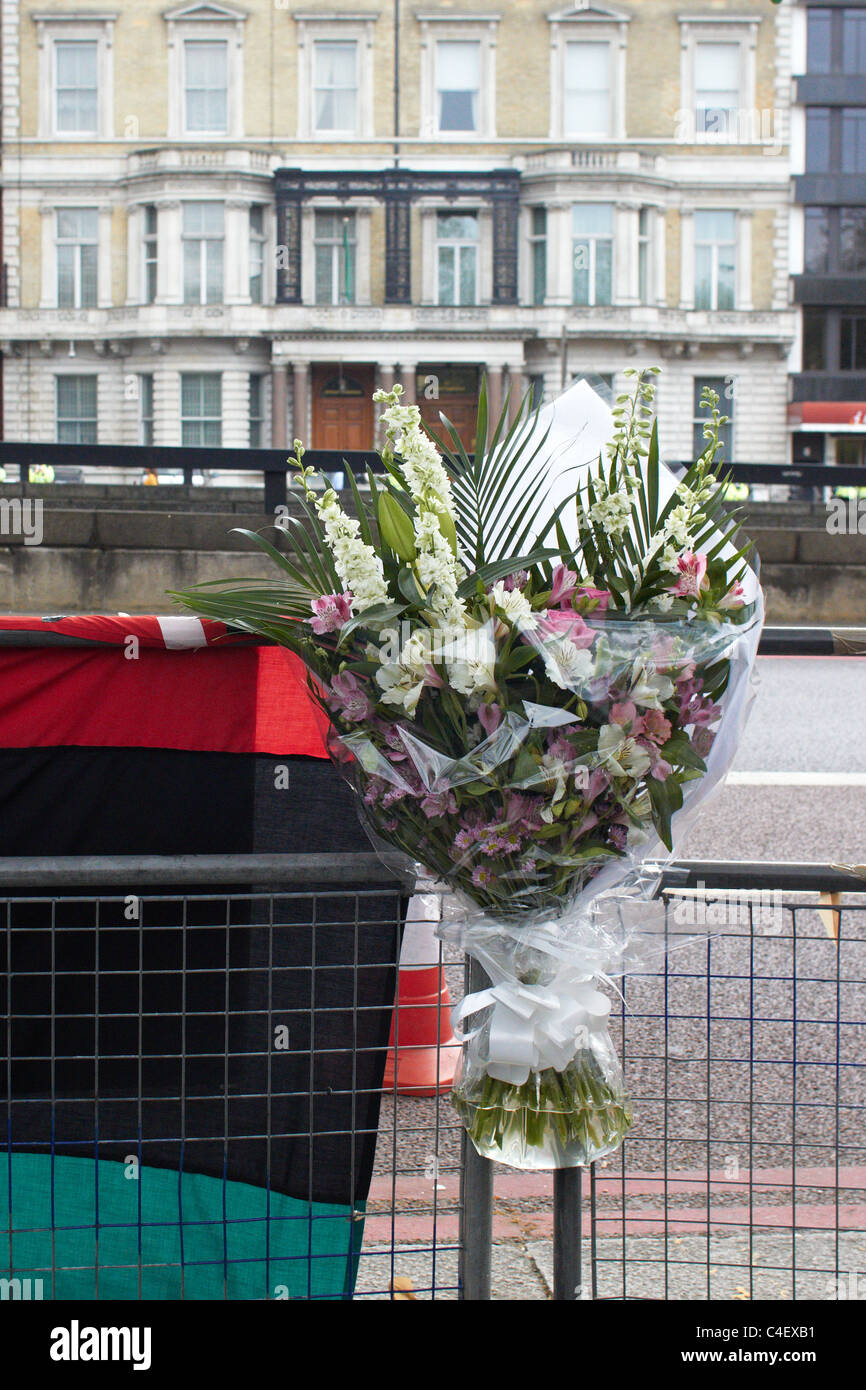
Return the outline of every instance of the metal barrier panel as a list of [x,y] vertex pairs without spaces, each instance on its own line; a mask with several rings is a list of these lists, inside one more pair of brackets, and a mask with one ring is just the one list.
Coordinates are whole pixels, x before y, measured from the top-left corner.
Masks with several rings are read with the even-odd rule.
[[[359,866],[335,865],[335,883],[305,858],[304,882],[282,891],[165,890],[155,880],[202,882],[195,862],[147,863],[150,885],[133,901],[120,888],[38,887],[38,865],[15,869],[29,883],[0,895],[0,1015],[0,1131],[0,1293],[3,1297],[342,1298],[826,1299],[863,1297],[866,1253],[866,1046],[866,901],[834,897],[823,906],[792,892],[674,893],[666,897],[671,955],[656,971],[626,978],[614,1028],[634,1103],[635,1123],[622,1152],[582,1175],[518,1173],[469,1153],[446,1093],[393,1095],[381,1081],[385,1057],[412,1050],[411,1003],[393,1009],[405,886],[359,888],[346,881]],[[452,1003],[467,987],[465,962],[436,946]],[[258,877],[273,880],[280,865],[270,858]],[[763,871],[784,887],[782,865]],[[437,1042],[449,1039],[443,1010]]]

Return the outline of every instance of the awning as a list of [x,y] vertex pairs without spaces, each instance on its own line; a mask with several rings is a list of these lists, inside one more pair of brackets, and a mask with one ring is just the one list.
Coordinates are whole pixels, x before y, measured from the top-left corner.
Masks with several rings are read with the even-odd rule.
[[829,430],[834,433],[857,432],[866,432],[866,401],[850,401],[848,402],[800,402],[790,404],[788,408],[788,420],[795,428],[805,431],[824,431]]

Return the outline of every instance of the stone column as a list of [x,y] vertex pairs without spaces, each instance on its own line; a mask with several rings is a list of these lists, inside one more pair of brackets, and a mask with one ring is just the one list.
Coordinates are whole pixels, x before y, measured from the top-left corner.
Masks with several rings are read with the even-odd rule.
[[695,299],[695,231],[694,212],[688,208],[680,211],[680,256],[681,266],[680,309],[689,310],[694,309]]
[[509,373],[510,394],[509,401],[509,424],[514,422],[527,385],[523,372],[520,368],[510,368]]
[[100,206],[98,212],[97,294],[97,303],[100,308],[107,308],[112,306],[112,268],[113,255],[112,232],[112,208],[110,204]]
[[274,364],[272,368],[272,392],[271,409],[272,413],[271,442],[273,448],[282,449],[288,446],[287,422],[288,410],[288,370],[286,366]]
[[398,376],[403,388],[402,403],[410,405],[416,403],[416,364],[400,364],[398,368]]
[[307,446],[309,443],[308,425],[309,379],[309,364],[304,361],[292,361],[293,379],[293,438],[300,438]]
[[491,434],[498,418],[502,407],[502,400],[503,366],[494,366],[488,365],[486,369],[488,408],[489,434]]

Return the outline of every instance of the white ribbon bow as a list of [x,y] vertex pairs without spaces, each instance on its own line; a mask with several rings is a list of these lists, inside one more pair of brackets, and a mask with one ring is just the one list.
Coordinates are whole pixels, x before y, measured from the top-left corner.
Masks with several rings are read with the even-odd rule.
[[489,1021],[488,1059],[484,1069],[491,1077],[518,1086],[524,1084],[532,1071],[540,1071],[550,1067],[561,1072],[586,1043],[591,1032],[604,1032],[610,1014],[611,1000],[593,987],[586,977],[564,968],[547,986],[528,985],[515,981],[503,982],[468,996],[452,1010],[452,1023],[457,1037],[471,1038],[480,1030],[464,1035],[459,1027],[463,1020],[491,1004],[494,1008]]

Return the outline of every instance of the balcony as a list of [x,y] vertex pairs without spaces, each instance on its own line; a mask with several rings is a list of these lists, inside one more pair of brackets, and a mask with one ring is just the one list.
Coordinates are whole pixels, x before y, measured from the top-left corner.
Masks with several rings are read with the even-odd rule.
[[793,277],[794,295],[795,302],[806,305],[866,305],[866,277],[859,275],[804,274]]
[[791,375],[792,403],[809,401],[852,401],[866,399],[866,373],[844,372],[805,372]]

